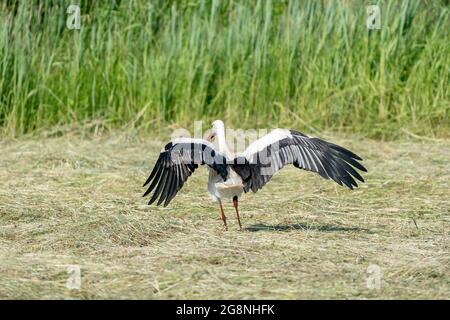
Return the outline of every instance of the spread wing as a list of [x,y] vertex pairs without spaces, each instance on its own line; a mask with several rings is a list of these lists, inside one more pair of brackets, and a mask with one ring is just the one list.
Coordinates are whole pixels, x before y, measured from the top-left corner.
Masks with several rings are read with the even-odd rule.
[[358,186],[354,178],[364,183],[364,180],[355,168],[363,171],[367,171],[365,167],[356,160],[362,160],[359,156],[348,150],[342,147],[318,138],[310,137],[300,132],[292,130],[276,129],[250,145],[243,154],[243,157],[235,159],[236,164],[232,165],[233,169],[241,176],[244,182],[244,192],[251,190],[255,192],[261,188],[271,179],[274,174],[286,165],[291,164],[298,168],[314,172],[327,179],[332,179],[340,185],[344,185],[351,189]]
[[143,186],[150,184],[143,196],[147,196],[154,190],[149,203],[150,205],[159,198],[157,205],[160,205],[164,200],[164,206],[167,206],[198,166],[206,164],[222,176],[225,180],[227,176],[227,166],[225,157],[214,149],[214,146],[205,140],[200,139],[180,138],[168,143],[161,152],[157,161],[150,175]]

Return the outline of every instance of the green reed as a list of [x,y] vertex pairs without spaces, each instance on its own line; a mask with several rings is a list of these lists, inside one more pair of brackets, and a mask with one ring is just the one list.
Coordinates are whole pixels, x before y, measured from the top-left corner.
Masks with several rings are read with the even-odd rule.
[[368,30],[366,26],[366,3],[359,1],[218,1],[119,1],[103,2],[81,1],[81,30],[71,30],[66,27],[67,7],[73,1],[4,1],[0,5],[0,127],[3,134],[15,136],[56,125],[80,124],[99,119],[112,128],[127,124],[156,132],[168,124],[187,125],[194,120],[222,118],[235,127],[286,126],[357,132],[374,137],[397,137],[404,129],[412,133],[434,136],[448,135],[450,114],[450,30],[448,1],[379,1],[381,12],[381,30]]

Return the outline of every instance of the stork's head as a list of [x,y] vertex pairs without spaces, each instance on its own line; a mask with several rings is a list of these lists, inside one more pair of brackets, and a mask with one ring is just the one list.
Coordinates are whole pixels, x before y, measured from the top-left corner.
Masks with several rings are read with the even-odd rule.
[[212,124],[212,128],[208,136],[207,135],[207,140],[211,142],[215,139],[217,135],[224,133],[224,125],[223,121],[219,120],[215,120]]

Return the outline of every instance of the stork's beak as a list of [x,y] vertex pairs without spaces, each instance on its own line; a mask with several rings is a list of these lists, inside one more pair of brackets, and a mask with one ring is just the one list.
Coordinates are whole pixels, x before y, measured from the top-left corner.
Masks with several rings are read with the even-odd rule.
[[206,140],[212,142],[214,139],[216,135],[214,131],[212,129],[207,136]]

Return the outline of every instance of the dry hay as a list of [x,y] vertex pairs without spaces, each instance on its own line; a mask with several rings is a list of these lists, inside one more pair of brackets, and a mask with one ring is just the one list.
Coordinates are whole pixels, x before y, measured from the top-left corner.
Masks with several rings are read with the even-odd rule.
[[[450,298],[449,221],[450,142],[385,142],[341,137],[333,139],[363,156],[369,171],[366,184],[352,192],[312,174],[290,168],[281,172],[259,193],[243,195],[240,206],[245,231],[239,232],[231,204],[226,205],[230,231],[222,231],[218,209],[206,193],[206,170],[202,169],[192,177],[168,208],[149,207],[141,196],[144,190],[141,186],[148,174],[162,143],[124,134],[111,134],[103,137],[83,138],[75,136],[41,139],[30,138],[0,142],[0,293],[0,298],[151,298],[192,298],[197,299],[220,298],[407,298]],[[66,286],[68,265],[79,265],[81,269],[81,290],[69,290]],[[381,289],[369,289],[366,285],[369,265],[378,265],[381,271]]]

